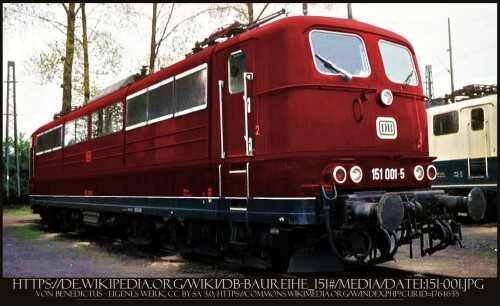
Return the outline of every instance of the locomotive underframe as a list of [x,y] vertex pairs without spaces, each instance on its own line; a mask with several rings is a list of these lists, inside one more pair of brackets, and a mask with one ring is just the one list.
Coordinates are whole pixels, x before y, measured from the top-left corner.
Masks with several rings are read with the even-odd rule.
[[441,191],[374,192],[337,195],[334,187],[316,198],[298,199],[247,199],[246,209],[229,209],[235,200],[212,198],[112,197],[98,197],[32,196],[32,208],[34,213],[39,213],[49,226],[80,230],[86,226],[105,227],[122,234],[135,243],[159,244],[184,253],[197,253],[220,257],[226,260],[268,269],[275,269],[291,273],[340,271],[352,266],[376,264],[393,259],[400,245],[409,244],[411,258],[413,254],[412,239],[420,239],[422,256],[429,255],[450,245],[461,244],[460,224],[450,219],[456,212],[467,210],[483,214],[485,203],[474,195],[467,197],[446,195]]

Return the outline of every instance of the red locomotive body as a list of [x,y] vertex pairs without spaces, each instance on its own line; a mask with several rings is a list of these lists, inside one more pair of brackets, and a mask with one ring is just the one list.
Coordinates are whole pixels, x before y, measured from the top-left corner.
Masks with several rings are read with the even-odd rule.
[[181,61],[107,95],[38,129],[32,136],[31,196],[33,209],[52,225],[86,225],[128,227],[131,236],[146,236],[188,251],[207,251],[226,257],[254,256],[268,265],[294,272],[338,270],[352,264],[374,263],[391,259],[400,245],[428,233],[431,244],[420,251],[424,256],[459,241],[460,226],[451,219],[453,213],[464,208],[478,214],[485,208],[478,196],[452,197],[429,189],[436,174],[428,148],[426,108],[417,61],[411,44],[400,35],[360,22],[335,18],[302,16],[284,18],[240,34],[192,55]]

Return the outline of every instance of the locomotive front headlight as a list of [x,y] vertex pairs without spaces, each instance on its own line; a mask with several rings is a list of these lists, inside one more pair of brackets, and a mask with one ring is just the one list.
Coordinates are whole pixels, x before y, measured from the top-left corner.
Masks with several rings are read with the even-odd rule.
[[361,169],[359,166],[355,166],[350,169],[350,176],[351,180],[355,183],[359,183],[362,179],[363,174]]
[[422,166],[418,165],[414,168],[414,176],[416,180],[420,181],[424,178],[425,174],[424,168]]
[[435,179],[437,175],[437,170],[435,166],[431,165],[430,164],[427,168],[427,177],[431,180],[435,180]]
[[383,105],[388,106],[392,104],[393,100],[393,95],[391,91],[387,89],[385,89],[381,91],[380,96],[380,100]]
[[344,183],[346,181],[347,175],[345,168],[341,166],[336,166],[338,167],[335,167],[332,173],[335,181],[340,184]]

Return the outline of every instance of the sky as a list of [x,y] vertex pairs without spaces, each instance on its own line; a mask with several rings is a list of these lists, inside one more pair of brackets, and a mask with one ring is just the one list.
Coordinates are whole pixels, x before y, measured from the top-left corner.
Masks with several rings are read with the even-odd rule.
[[[459,89],[467,85],[476,84],[492,85],[497,83],[497,3],[412,3],[408,4],[376,3],[353,3],[351,7],[354,19],[392,31],[408,39],[415,50],[422,80],[425,81],[425,65],[431,65],[433,73],[434,97],[441,97],[451,92],[451,84],[449,48],[448,17],[450,21],[454,88]],[[40,85],[26,61],[39,48],[43,48],[46,38],[41,34],[22,30],[15,35],[3,35],[3,57],[2,61],[3,85],[3,110],[5,114],[6,97],[7,61],[14,61],[16,66],[16,97],[18,117],[18,131],[28,138],[38,127],[51,121],[54,114],[61,110],[62,90],[59,85],[51,84]],[[124,51],[131,55],[148,50],[149,29],[145,28],[132,33],[122,33],[121,39],[126,40]],[[330,11],[325,11],[321,6],[310,3],[308,15],[317,15],[347,18],[347,3],[336,3]],[[204,26],[205,32],[200,34],[196,40],[202,40],[214,30],[223,25],[218,23]],[[109,80],[103,87],[107,86],[136,71],[124,69],[123,73]],[[290,15],[300,15],[302,11],[302,3],[297,3],[290,8]],[[3,127],[5,137],[5,116]],[[230,19],[227,24],[234,22]]]

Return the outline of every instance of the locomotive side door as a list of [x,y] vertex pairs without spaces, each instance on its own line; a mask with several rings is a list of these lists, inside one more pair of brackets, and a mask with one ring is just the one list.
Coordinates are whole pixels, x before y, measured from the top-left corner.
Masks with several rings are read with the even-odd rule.
[[[221,144],[220,151],[222,162],[220,177],[222,188],[220,188],[221,195],[227,198],[244,199],[249,198],[250,162],[249,158],[253,155],[253,118],[252,113],[253,87],[253,65],[249,41],[234,47],[221,50],[214,56],[219,69],[215,73],[218,86],[220,121],[220,132]],[[246,207],[246,201],[240,201],[240,206]]]
[[480,105],[468,108],[464,108],[461,112],[462,122],[466,123],[465,129],[466,133],[467,150],[468,168],[468,177],[488,177],[488,171],[487,158],[489,154],[488,116],[489,114],[487,105]]

